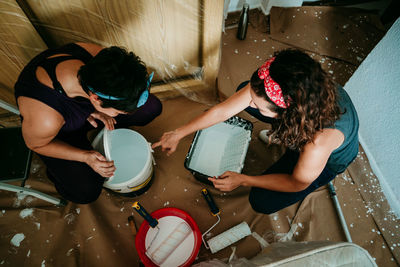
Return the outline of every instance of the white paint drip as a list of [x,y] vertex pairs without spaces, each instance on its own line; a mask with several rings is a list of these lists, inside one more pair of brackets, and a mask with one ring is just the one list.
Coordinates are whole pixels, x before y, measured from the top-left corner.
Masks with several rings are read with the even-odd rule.
[[31,250],[29,250],[27,254],[27,257],[30,257]]
[[298,225],[294,223],[295,224],[292,224],[290,229],[288,233],[284,234],[286,233],[277,234],[278,238],[279,236],[278,242],[282,242],[291,241],[293,238],[293,236],[297,229]]
[[17,247],[19,247],[21,242],[25,239],[25,235],[23,233],[19,233],[15,235],[14,235],[10,242],[13,245]]
[[37,230],[40,230],[40,223],[36,222],[35,223],[35,224],[37,228]]
[[45,267],[45,262],[47,261],[43,260],[41,264],[41,267]]
[[66,254],[67,256],[71,256],[72,252],[73,252],[73,248],[72,248],[68,250]]
[[67,222],[67,224],[71,224],[74,220],[75,218],[74,214],[70,213],[69,213],[65,215],[64,218]]
[[260,243],[261,249],[263,249],[268,246],[269,246],[269,243],[256,232],[252,232],[252,236]]
[[80,208],[76,208],[76,213],[79,214],[80,214]]
[[25,218],[33,215],[33,209],[31,208],[28,208],[24,209],[20,212],[19,216],[23,219],[25,219]]
[[232,252],[228,260],[228,264],[229,263],[235,258],[236,249],[236,246],[232,246],[232,248],[231,246]]
[[288,221],[289,225],[291,225],[292,220],[287,216],[286,217]]
[[15,198],[13,206],[15,207],[19,207],[24,199],[28,196],[28,195],[24,193],[17,193],[16,196],[17,194],[16,200]]

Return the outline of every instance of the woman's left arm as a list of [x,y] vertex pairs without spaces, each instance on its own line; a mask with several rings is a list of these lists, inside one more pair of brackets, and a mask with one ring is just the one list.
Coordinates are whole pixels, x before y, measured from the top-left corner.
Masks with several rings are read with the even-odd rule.
[[240,186],[247,186],[263,188],[270,190],[284,192],[297,192],[306,189],[322,172],[332,152],[342,144],[344,140],[344,136],[339,130],[333,129],[325,129],[316,133],[313,143],[306,144],[300,155],[292,174],[269,174],[257,176],[250,176],[228,171],[221,175],[218,179],[214,178],[209,178],[209,180],[213,182],[214,186],[222,191],[230,191]]

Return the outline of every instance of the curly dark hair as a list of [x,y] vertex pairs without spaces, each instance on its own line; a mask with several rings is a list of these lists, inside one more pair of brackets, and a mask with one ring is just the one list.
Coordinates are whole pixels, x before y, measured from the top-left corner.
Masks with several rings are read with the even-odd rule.
[[277,119],[272,125],[272,131],[271,135],[276,137],[285,146],[295,150],[301,151],[306,144],[312,142],[316,132],[326,127],[333,125],[335,121],[339,119],[340,115],[340,109],[337,102],[338,96],[337,88],[331,80],[329,75],[322,69],[320,64],[305,53],[299,50],[289,49],[275,53],[275,58],[270,67],[270,75],[272,79],[280,85],[285,101],[289,105],[288,109],[279,107],[272,102],[267,95],[264,88],[264,81],[258,77],[258,70],[253,73],[250,83],[252,89],[258,96],[262,96],[269,102],[273,112],[278,114]]
[[86,64],[81,67],[78,72],[78,78],[81,85],[87,94],[90,92],[88,85],[98,92],[110,96],[124,98],[121,100],[111,100],[100,97],[102,103],[102,107],[106,108],[111,107],[123,111],[132,112],[136,110],[138,100],[142,92],[146,89],[148,76],[145,63],[137,56],[133,52],[129,52],[125,49],[120,47],[113,46],[108,48],[103,49]]

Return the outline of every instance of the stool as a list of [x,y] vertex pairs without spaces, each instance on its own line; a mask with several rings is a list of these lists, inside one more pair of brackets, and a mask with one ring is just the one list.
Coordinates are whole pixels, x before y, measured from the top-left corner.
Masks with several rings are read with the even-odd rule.
[[[4,190],[33,196],[59,206],[65,206],[67,202],[63,199],[59,199],[30,188],[25,188],[25,183],[29,176],[29,173],[32,156],[32,151],[27,148],[23,139],[21,127],[11,127],[9,128],[0,128],[0,139],[2,144],[1,147],[2,151],[0,153],[0,190]],[[8,184],[5,182],[17,181],[22,179],[21,186],[17,186]]]

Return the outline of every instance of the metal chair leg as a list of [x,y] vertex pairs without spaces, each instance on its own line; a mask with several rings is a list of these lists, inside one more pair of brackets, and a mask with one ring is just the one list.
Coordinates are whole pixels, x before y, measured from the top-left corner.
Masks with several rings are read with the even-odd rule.
[[0,182],[0,190],[4,190],[19,193],[27,194],[46,201],[56,205],[59,206],[65,206],[67,203],[67,201],[63,199],[59,199],[43,193],[33,189],[17,186],[11,185],[6,183]]
[[352,242],[352,240],[342,211],[338,200],[334,186],[332,182],[332,181],[328,183],[328,189],[332,199],[335,207],[341,224],[347,240],[348,242]]

